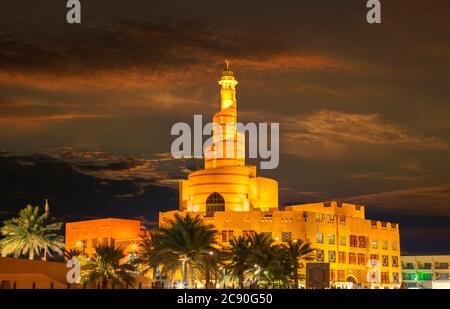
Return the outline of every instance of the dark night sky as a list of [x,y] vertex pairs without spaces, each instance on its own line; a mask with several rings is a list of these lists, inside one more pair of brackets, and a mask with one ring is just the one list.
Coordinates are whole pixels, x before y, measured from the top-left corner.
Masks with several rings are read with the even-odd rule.
[[276,1],[130,1],[82,1],[82,25],[65,24],[65,0],[41,0],[38,5],[22,0],[2,1],[0,12],[0,152],[1,217],[9,217],[27,203],[41,204],[47,196],[55,215],[66,220],[110,216],[141,218],[148,223],[155,222],[158,210],[177,208],[176,181],[202,165],[194,160],[174,160],[168,154],[172,140],[169,129],[177,121],[192,123],[194,114],[202,114],[207,121],[219,108],[218,81],[224,58],[230,58],[238,81],[238,107],[241,121],[280,122],[280,167],[260,174],[279,179],[281,204],[335,199],[365,204],[369,217],[400,222],[403,252],[450,252],[450,162],[449,157],[450,119],[450,3],[445,0],[408,0],[382,1],[382,25],[368,25],[365,20],[365,1],[286,0]]

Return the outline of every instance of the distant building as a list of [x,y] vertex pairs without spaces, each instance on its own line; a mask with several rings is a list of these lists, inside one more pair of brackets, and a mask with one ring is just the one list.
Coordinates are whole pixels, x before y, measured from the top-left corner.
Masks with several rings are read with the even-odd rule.
[[112,218],[107,218],[103,219],[97,219],[66,223],[66,235],[65,239],[66,245],[66,250],[75,249],[87,254],[89,257],[93,257],[95,253],[95,248],[99,245],[113,245],[123,250],[128,259],[132,259],[138,247],[138,243],[147,232],[139,220],[135,220]]
[[68,270],[65,263],[23,259],[14,258],[0,257],[0,289],[63,289],[67,288],[67,284],[66,275]]
[[[277,242],[282,242],[299,239],[308,240],[317,251],[317,262],[330,262],[330,278],[332,285],[339,287],[347,287],[355,285],[377,288],[388,288],[399,287],[401,282],[399,224],[366,219],[363,206],[331,201],[320,203],[290,206],[280,211],[278,203],[278,181],[271,179],[257,176],[256,166],[245,165],[244,135],[236,129],[237,118],[236,82],[233,72],[227,67],[220,80],[221,110],[214,115],[213,144],[205,149],[205,169],[196,171],[188,175],[188,179],[180,181],[179,190],[179,209],[159,213],[159,226],[164,226],[173,219],[175,214],[200,216],[203,221],[214,225],[219,232],[218,242],[226,246],[232,237],[254,233],[267,233]],[[377,260],[379,264],[379,274],[369,284],[367,277],[369,260]],[[224,158],[218,154],[220,149],[227,154]],[[300,270],[304,276],[306,266]],[[227,150],[234,145],[234,149]]]
[[402,277],[408,288],[423,288],[427,289],[436,288],[450,288],[450,255],[426,255],[422,256],[401,256],[402,270]]

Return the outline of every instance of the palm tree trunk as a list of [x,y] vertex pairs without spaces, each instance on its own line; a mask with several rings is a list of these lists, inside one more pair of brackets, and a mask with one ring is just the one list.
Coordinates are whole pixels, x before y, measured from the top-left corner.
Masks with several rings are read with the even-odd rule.
[[108,284],[106,278],[102,278],[102,286],[101,284],[102,289],[107,289],[108,288]]
[[242,274],[240,275],[239,276],[239,285],[240,289],[244,289],[244,281],[243,274]]
[[294,272],[293,276],[294,282],[294,287],[292,288],[297,289],[298,289],[299,282],[298,273],[298,264],[296,261],[294,264]]
[[206,270],[205,281],[205,286],[207,290],[210,286],[210,270],[208,269]]

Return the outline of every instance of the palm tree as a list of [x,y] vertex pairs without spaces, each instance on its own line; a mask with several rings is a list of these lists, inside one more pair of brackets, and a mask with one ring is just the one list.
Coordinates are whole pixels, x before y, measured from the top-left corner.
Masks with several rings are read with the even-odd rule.
[[299,281],[298,273],[299,265],[301,261],[311,261],[315,260],[315,254],[314,256],[315,249],[311,248],[310,243],[308,242],[304,242],[300,239],[291,241],[284,245],[285,249],[288,253],[290,265],[292,265],[293,276],[294,284],[294,288],[297,289]]
[[230,273],[233,277],[238,278],[239,286],[242,290],[244,288],[245,272],[251,267],[250,264],[251,250],[250,243],[247,237],[240,236],[237,238],[233,237],[230,241],[230,246],[229,251],[231,256],[231,260],[229,265]]
[[102,289],[107,289],[109,284],[113,288],[117,286],[122,287],[134,284],[134,279],[130,273],[136,269],[133,265],[119,262],[126,256],[121,250],[109,245],[100,245],[95,248],[95,256],[93,260],[88,260],[85,265],[85,269],[81,280],[86,283],[100,283]]
[[292,269],[290,262],[289,253],[285,250],[285,246],[277,244],[272,246],[271,249],[273,257],[271,262],[267,268],[267,275],[265,279],[272,285],[280,284],[283,285],[287,285],[289,281],[291,275]]
[[248,237],[249,244],[251,253],[249,261],[253,265],[254,287],[258,285],[260,280],[267,281],[271,281],[270,277],[269,268],[273,263],[276,256],[273,246],[274,241],[270,235],[266,233],[254,233]]
[[[158,244],[158,248],[159,254],[162,258],[162,263],[166,272],[172,273],[176,270],[181,268],[183,275],[183,282],[189,285],[193,282],[196,273],[200,273],[205,271],[205,266],[211,257],[211,252],[215,253],[216,239],[217,232],[213,225],[205,225],[199,217],[200,216],[192,217],[189,214],[183,217],[175,213],[174,220],[170,222],[167,227],[160,228],[161,238]],[[208,276],[209,270],[204,273],[206,278]]]
[[66,260],[72,260],[70,259],[78,257],[85,254],[81,251],[77,249],[69,249],[71,250],[66,250],[64,256]]
[[161,234],[156,231],[152,231],[149,236],[143,236],[139,244],[137,264],[141,265],[143,274],[152,271],[154,280],[156,275],[156,270],[160,265],[163,260],[161,253],[160,247]]
[[22,255],[28,256],[31,261],[37,256],[43,254],[44,258],[51,256],[51,252],[55,252],[59,254],[63,253],[62,249],[64,246],[63,237],[56,233],[62,228],[62,223],[56,222],[51,222],[48,212],[44,212],[43,214],[39,214],[39,207],[33,207],[27,204],[27,207],[19,211],[19,217],[4,221],[4,225],[0,230],[4,238],[0,240],[1,255],[4,257],[8,255],[14,255],[14,257],[18,257]]

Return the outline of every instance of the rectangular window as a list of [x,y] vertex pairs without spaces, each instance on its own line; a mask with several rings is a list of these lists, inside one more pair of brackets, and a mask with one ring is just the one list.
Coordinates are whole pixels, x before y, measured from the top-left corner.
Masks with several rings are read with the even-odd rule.
[[378,248],[378,244],[377,240],[372,240],[371,243],[371,248],[373,249],[377,249]]
[[398,242],[394,241],[392,243],[392,250],[396,251],[397,249],[397,243]]
[[249,231],[247,230],[243,230],[242,234],[243,232],[243,237],[248,237],[249,235]]
[[338,270],[338,281],[342,282],[346,281],[345,278],[346,280],[345,275],[345,270]]
[[349,264],[357,264],[357,260],[356,255],[355,253],[349,253]]
[[227,230],[226,232],[225,230],[221,232],[221,241],[223,242],[227,242]]
[[328,243],[331,244],[335,244],[335,235],[333,234],[329,234],[328,237]]
[[367,240],[365,236],[359,236],[358,238],[359,248],[366,248],[366,244],[367,246],[366,242]]
[[339,263],[346,263],[346,253],[341,251],[340,253],[339,251]]
[[334,222],[334,215],[328,215],[327,218],[328,221],[333,222]]
[[388,248],[387,242],[388,241],[384,240],[382,242],[382,248],[383,250],[387,250]]
[[350,247],[357,247],[357,236],[355,235],[350,235]]
[[317,233],[316,236],[316,242],[319,243],[323,243],[323,234],[321,233]]
[[389,283],[389,273],[387,272],[381,272],[381,283]]
[[377,254],[370,254],[370,259],[373,260],[378,260],[379,258]]
[[322,220],[323,218],[323,214],[321,213],[316,213],[316,220]]
[[229,241],[234,237],[234,233],[233,230],[228,230],[228,241]]
[[97,238],[93,238],[92,241],[92,247],[95,248],[98,246],[98,239]]
[[335,270],[330,270],[330,280],[332,281],[336,281],[336,274]]
[[104,237],[102,241],[102,244],[105,246],[109,245],[108,244],[108,238],[106,237]]
[[358,264],[361,265],[365,265],[366,263],[366,258],[365,254],[358,254]]
[[340,235],[339,239],[340,243],[340,245],[345,246],[346,246],[346,236],[344,235]]

